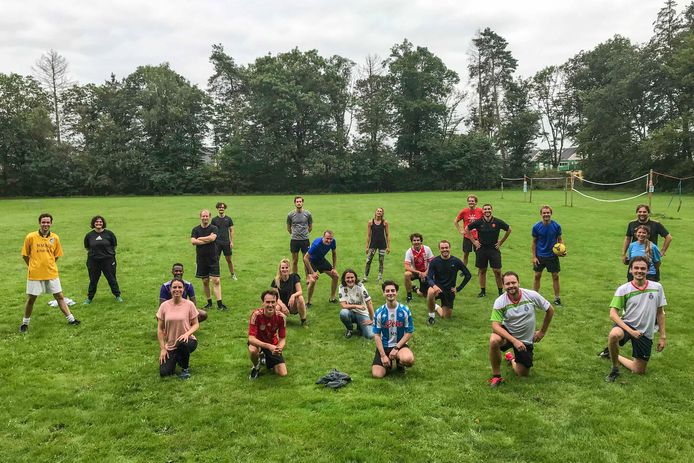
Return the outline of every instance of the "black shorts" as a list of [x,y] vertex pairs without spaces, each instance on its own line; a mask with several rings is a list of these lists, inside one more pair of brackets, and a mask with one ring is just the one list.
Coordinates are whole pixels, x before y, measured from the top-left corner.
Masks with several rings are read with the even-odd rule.
[[330,272],[333,268],[332,264],[331,264],[324,258],[322,258],[318,260],[310,260],[311,265],[313,269],[317,272],[322,273]]
[[428,281],[426,277],[421,277],[418,275],[412,277],[412,281],[419,281],[419,290],[422,294],[426,295],[429,287],[429,285]]
[[226,256],[230,256],[233,254],[232,249],[230,243],[222,244],[220,244],[216,243],[216,249],[218,260],[222,253]]
[[261,348],[261,352],[262,352],[265,358],[267,368],[272,369],[277,365],[285,363],[285,361],[282,355],[276,355],[271,351],[265,348]]
[[[376,349],[374,358],[372,364],[373,365],[383,366],[380,355],[378,349]],[[393,347],[389,348],[384,348],[384,351],[386,355],[390,355],[388,354],[395,348]],[[409,348],[408,344],[406,344],[401,347],[403,348]]]
[[488,265],[493,269],[501,269],[502,267],[501,253],[498,249],[489,247],[480,247],[476,252],[476,267],[482,269],[486,269]]
[[219,277],[220,275],[219,259],[216,256],[204,257],[196,256],[196,278]]
[[542,272],[546,268],[548,272],[552,273],[556,273],[560,272],[560,262],[558,256],[545,257],[537,256],[538,262],[539,260],[539,265],[534,265],[532,269],[536,272]]
[[290,242],[290,253],[298,253],[300,250],[305,255],[309,249],[310,243],[308,239],[303,240],[299,240],[291,239]]
[[468,253],[474,251],[474,247],[471,240],[467,238],[464,238],[462,245],[462,249],[464,253]]
[[[619,345],[624,346],[630,340],[632,344],[632,357],[635,358],[641,359],[647,362],[650,358],[652,350],[653,340],[647,338],[643,335],[637,339],[632,337],[627,331],[622,330],[625,336],[620,340]],[[615,324],[614,327],[619,326]],[[630,326],[632,329],[634,328]]]
[[518,351],[512,343],[507,342],[500,347],[500,351],[505,351],[512,348],[514,353],[515,361],[520,364],[523,365],[529,369],[533,366],[533,356],[534,344],[523,344],[527,347],[525,351]]
[[453,310],[454,305],[454,301],[456,296],[456,293],[451,292],[450,288],[447,289],[441,288],[443,290],[435,298],[440,300],[442,306]]

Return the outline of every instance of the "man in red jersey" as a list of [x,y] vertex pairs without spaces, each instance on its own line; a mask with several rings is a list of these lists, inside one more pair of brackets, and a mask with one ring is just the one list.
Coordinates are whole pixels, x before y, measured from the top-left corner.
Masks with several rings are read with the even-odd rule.
[[[463,243],[462,247],[463,251],[463,262],[467,267],[469,253],[474,250],[472,239],[477,239],[478,235],[476,230],[471,230],[469,235],[465,231],[465,227],[469,225],[473,222],[482,218],[483,214],[483,210],[477,207],[478,198],[474,195],[469,195],[467,198],[468,207],[460,211],[455,220],[454,224],[459,232],[463,237]],[[461,220],[463,222],[462,227],[460,224]]]
[[260,372],[260,363],[264,360],[268,369],[272,369],[277,375],[282,377],[287,375],[287,369],[282,354],[286,341],[286,329],[285,318],[276,311],[277,295],[276,290],[265,290],[261,295],[263,306],[252,313],[249,324],[248,341],[248,348],[250,359],[254,363],[248,379],[256,379]]

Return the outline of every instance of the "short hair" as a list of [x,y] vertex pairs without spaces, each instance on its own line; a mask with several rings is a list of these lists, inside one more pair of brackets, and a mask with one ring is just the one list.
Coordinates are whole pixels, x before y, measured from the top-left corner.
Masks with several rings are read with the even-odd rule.
[[358,283],[358,276],[355,270],[349,268],[345,270],[344,270],[341,276],[341,282],[342,286],[347,286],[345,279],[346,274],[350,273],[354,274],[356,282]]
[[518,282],[520,281],[519,276],[516,272],[512,271],[506,271],[502,276],[502,282],[508,276],[514,276]]
[[216,210],[217,209],[221,207],[227,208],[227,204],[223,202],[217,202],[215,206]]
[[382,283],[382,291],[385,291],[385,288],[388,286],[394,286],[397,292],[399,290],[399,286],[395,281],[391,280],[387,280]]
[[629,267],[630,271],[633,267],[634,262],[643,262],[646,264],[647,268],[651,265],[650,264],[648,260],[645,256],[635,256],[630,260],[629,264]]
[[295,203],[297,199],[301,199],[304,200],[304,198],[302,196],[298,195],[294,197],[294,201]]
[[486,203],[481,207],[483,208],[487,206],[488,206],[493,209],[493,207],[490,203]]
[[412,233],[409,237],[410,241],[411,241],[416,237],[418,237],[423,243],[423,236],[419,233]]
[[466,199],[469,200],[471,198],[472,198],[476,201],[474,202],[478,202],[478,197],[475,195],[468,195]]
[[261,301],[264,302],[264,299],[266,295],[270,294],[274,296],[277,301],[279,292],[278,294],[278,292],[277,289],[272,288],[266,290],[261,293]]
[[332,230],[328,229],[326,229],[323,233],[322,237],[323,236],[327,235],[325,234],[329,234],[333,236],[334,236],[334,232]]
[[450,246],[450,241],[449,241],[445,239],[441,239],[439,243],[439,248],[441,244],[446,243]]
[[91,220],[90,224],[91,228],[94,228],[95,226],[95,222],[100,218],[103,223],[103,228],[106,228],[106,221],[104,217],[100,215],[95,215]]
[[49,213],[43,213],[39,215],[38,219],[38,223],[40,224],[42,219],[47,217],[51,219],[51,224],[53,220],[53,216]]
[[635,212],[638,212],[639,209],[644,208],[646,209],[649,214],[650,214],[651,211],[649,206],[646,204],[640,204],[636,207]]
[[183,268],[184,268],[184,265],[182,263],[178,262],[172,265],[172,269],[177,266],[179,266]]
[[540,208],[540,212],[541,214],[544,209],[549,209],[551,214],[552,212],[553,214],[553,210],[550,205],[545,204]]
[[200,217],[204,212],[205,212],[209,213],[207,214],[210,215],[210,211],[207,209],[202,209],[199,214]]

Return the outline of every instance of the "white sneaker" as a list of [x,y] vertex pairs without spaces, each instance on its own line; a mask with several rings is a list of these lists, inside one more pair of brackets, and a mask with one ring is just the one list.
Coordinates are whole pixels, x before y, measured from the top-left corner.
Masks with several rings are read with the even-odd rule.
[[235,273],[234,272],[231,276],[232,280],[237,281],[238,279]]

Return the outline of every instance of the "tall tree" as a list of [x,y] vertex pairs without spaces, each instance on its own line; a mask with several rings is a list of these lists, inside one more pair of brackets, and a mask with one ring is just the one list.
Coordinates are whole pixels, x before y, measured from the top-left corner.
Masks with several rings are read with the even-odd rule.
[[515,176],[531,173],[528,164],[532,147],[539,131],[539,114],[532,109],[529,94],[531,85],[529,80],[519,79],[509,83],[504,96],[503,107],[503,120],[499,135],[500,143],[505,149],[508,155],[508,161],[504,174],[511,174]]
[[214,111],[212,120],[214,141],[215,147],[220,147],[230,142],[232,138],[239,136],[244,121],[247,91],[247,78],[245,68],[236,64],[233,58],[225,52],[224,47],[220,44],[214,44],[210,60],[214,67],[214,73],[208,80],[208,92],[212,99]]
[[61,134],[60,99],[63,93],[71,84],[68,75],[68,64],[66,59],[55,50],[51,49],[42,55],[36,62],[33,70],[37,78],[45,87],[51,96],[53,107],[54,120],[57,142],[61,143]]
[[564,66],[548,66],[535,74],[532,80],[531,91],[533,104],[540,115],[541,135],[547,147],[548,158],[553,168],[557,169],[567,138],[571,112],[571,99],[566,87],[566,74]]

